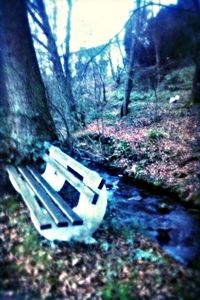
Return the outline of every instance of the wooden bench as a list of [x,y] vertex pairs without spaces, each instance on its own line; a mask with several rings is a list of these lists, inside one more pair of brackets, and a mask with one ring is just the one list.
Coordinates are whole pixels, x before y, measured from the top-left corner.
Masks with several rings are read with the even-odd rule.
[[[72,158],[55,146],[50,146],[48,154],[44,154],[43,159],[46,165],[44,173],[40,174],[33,166],[7,166],[7,170],[12,184],[16,190],[20,193],[29,210],[32,221],[39,233],[49,240],[61,240],[65,241],[74,240],[82,241],[88,243],[94,242],[92,235],[101,223],[105,213],[107,201],[105,182],[96,172],[89,169]],[[60,193],[66,182],[72,186],[78,193],[78,198],[73,208],[69,205],[70,201],[71,193],[61,197]]]

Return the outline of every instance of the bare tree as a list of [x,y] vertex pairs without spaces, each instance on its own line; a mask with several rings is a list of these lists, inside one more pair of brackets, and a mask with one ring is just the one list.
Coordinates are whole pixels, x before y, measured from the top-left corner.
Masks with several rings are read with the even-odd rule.
[[[36,35],[35,37],[40,44],[45,47],[49,54],[53,69],[53,73],[56,78],[58,87],[57,88],[60,92],[64,103],[62,104],[64,113],[66,118],[69,129],[73,131],[76,127],[78,120],[75,100],[73,95],[72,88],[71,73],[69,64],[70,48],[71,26],[72,0],[68,0],[68,15],[67,22],[66,45],[66,49],[64,57],[64,68],[63,66],[58,51],[55,38],[50,25],[49,20],[43,0],[36,0],[33,2],[29,2],[29,11],[33,19],[36,23],[41,29],[45,35],[47,40],[47,45],[40,41]],[[40,17],[40,21],[37,17],[37,13]],[[53,105],[57,105],[54,102]]]
[[[130,50],[128,59],[127,74],[125,84],[125,91],[123,103],[120,110],[120,116],[122,117],[128,114],[128,108],[130,101],[130,97],[133,86],[134,71],[135,59],[136,49],[138,45],[138,38],[139,36],[142,23],[142,13],[141,4],[142,0],[137,0],[137,6],[134,14],[131,16],[129,26],[131,26],[131,28],[130,32],[132,33],[131,40]],[[144,11],[144,6],[143,9]]]

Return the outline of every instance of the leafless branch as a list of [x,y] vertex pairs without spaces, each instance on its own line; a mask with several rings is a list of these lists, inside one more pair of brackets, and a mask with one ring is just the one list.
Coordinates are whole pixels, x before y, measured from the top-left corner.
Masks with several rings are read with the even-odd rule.
[[[98,51],[93,55],[91,57],[86,64],[85,70],[86,72],[89,65],[93,60],[96,57],[102,53],[105,49],[111,45],[111,44],[116,43],[115,39],[119,38],[119,36],[126,26],[129,21],[133,16],[138,11],[147,7],[152,6],[158,6],[167,8],[178,11],[183,12],[193,13],[197,14],[198,12],[194,10],[181,8],[179,6],[179,8],[174,5],[165,5],[160,3],[150,2],[146,4],[132,11],[132,12],[129,18],[125,23],[119,32],[116,34],[110,39],[109,39],[107,43],[103,45],[99,51]],[[78,51],[76,52],[81,52],[79,51]]]
[[45,33],[45,29],[42,23],[36,16],[30,7],[28,7],[28,12],[32,18],[33,20],[34,21],[35,21],[37,25],[41,28],[44,33]]
[[29,0],[27,2],[28,9],[34,10],[34,11],[38,12],[38,8],[37,4],[36,4],[33,2]]
[[42,46],[48,51],[48,46],[46,45],[44,45],[46,44],[42,42],[37,36],[38,35],[32,34],[33,39],[39,44]]
[[163,7],[178,11],[183,12],[192,13],[196,14],[199,13],[195,10],[191,9],[187,9],[179,7],[178,7],[175,5],[166,5],[161,3],[149,2],[149,4],[147,5],[158,6]]

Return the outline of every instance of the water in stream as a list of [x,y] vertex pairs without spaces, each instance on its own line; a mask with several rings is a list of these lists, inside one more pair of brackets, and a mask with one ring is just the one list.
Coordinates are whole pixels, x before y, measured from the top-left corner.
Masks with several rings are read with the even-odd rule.
[[195,258],[200,254],[200,219],[197,213],[188,210],[179,204],[173,202],[169,197],[154,195],[145,189],[139,188],[126,182],[122,176],[116,176],[110,175],[106,172],[97,170],[106,181],[108,193],[108,199],[115,211],[117,218],[122,225],[140,230],[154,241],[158,242],[165,252],[181,263],[185,265],[195,260]]

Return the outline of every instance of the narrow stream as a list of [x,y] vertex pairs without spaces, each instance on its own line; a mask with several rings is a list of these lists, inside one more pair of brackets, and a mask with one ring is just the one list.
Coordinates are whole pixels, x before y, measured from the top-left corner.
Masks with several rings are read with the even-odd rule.
[[194,260],[200,254],[200,220],[199,215],[195,212],[189,211],[179,204],[173,202],[169,197],[154,195],[145,189],[139,188],[126,182],[122,175],[116,176],[110,175],[105,171],[97,170],[106,181],[108,193],[108,201],[111,207],[115,212],[116,217],[122,225],[137,229],[153,240],[159,243],[163,250],[182,264],[187,265]]

